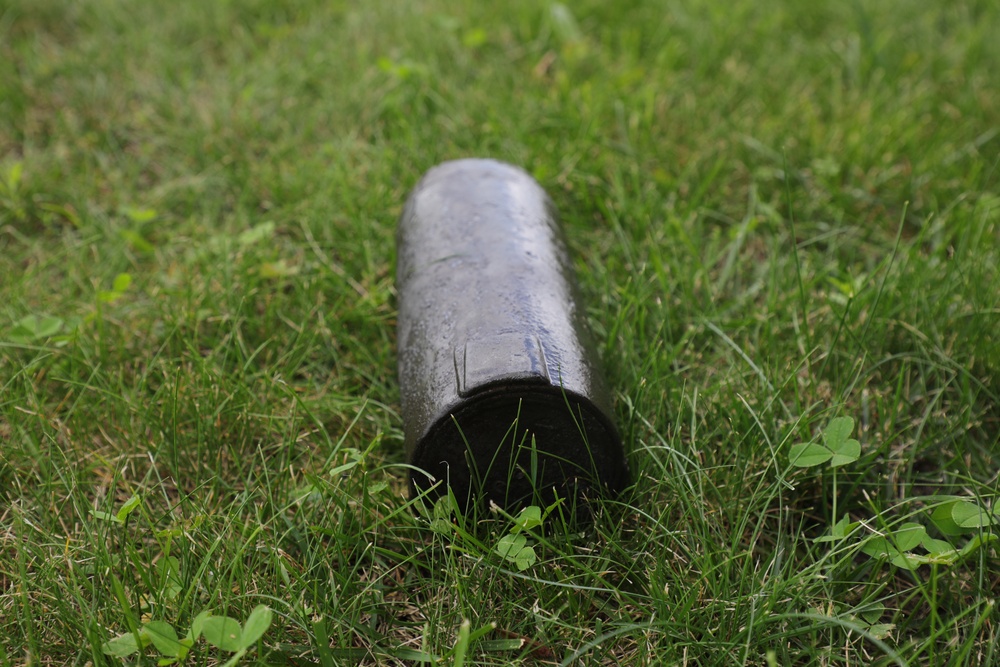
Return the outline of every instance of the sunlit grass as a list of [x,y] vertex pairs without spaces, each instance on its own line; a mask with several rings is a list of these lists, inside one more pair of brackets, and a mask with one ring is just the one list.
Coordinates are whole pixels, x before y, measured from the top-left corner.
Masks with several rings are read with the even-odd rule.
[[[998,455],[1000,136],[1000,11],[990,2],[776,3],[369,3],[273,2],[152,4],[8,0],[0,5],[0,631],[0,664],[108,664],[107,641],[160,620],[183,636],[203,609],[244,622],[259,604],[274,610],[272,624],[242,660],[273,664],[832,664],[987,665],[1000,661],[996,623]],[[539,526],[409,501],[395,375],[394,231],[402,203],[422,172],[444,159],[492,156],[526,167],[552,196],[567,228],[590,317],[612,384],[636,485],[620,498],[597,505],[590,526],[567,525],[555,511]],[[813,442],[839,417],[851,417],[860,458],[839,467],[793,465],[791,446]],[[200,638],[184,664],[223,664],[232,654]],[[514,537],[536,557],[525,567],[503,549]],[[111,520],[133,496],[141,501],[123,521]]]

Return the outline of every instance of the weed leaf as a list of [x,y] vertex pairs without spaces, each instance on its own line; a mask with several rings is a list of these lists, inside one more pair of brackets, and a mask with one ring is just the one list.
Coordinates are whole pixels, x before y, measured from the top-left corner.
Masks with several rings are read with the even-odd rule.
[[9,339],[15,342],[27,342],[51,337],[58,333],[63,327],[65,323],[62,319],[53,316],[30,314],[19,320],[9,332]]
[[120,273],[114,279],[112,287],[113,291],[120,293],[125,292],[132,283],[132,278],[130,274],[126,273]]
[[239,621],[227,616],[209,616],[203,620],[202,634],[208,643],[223,650],[231,652],[239,651],[242,647],[242,631]]
[[434,503],[432,517],[431,528],[434,532],[442,535],[446,535],[450,534],[454,527],[451,521],[453,510],[453,505],[449,496],[443,496]]
[[995,535],[991,533],[984,533],[986,534],[974,536],[959,552],[958,555],[960,559],[965,559],[972,555],[982,547],[992,543],[1000,539]]
[[97,294],[98,300],[103,303],[113,303],[120,299],[131,284],[132,280],[131,276],[126,273],[120,273],[114,279],[111,290],[99,290]]
[[885,609],[884,605],[880,604],[874,604],[864,609],[866,610],[860,612],[860,616],[869,624],[873,624],[878,623],[884,613]]
[[17,193],[23,172],[23,163],[19,161],[13,163],[8,169],[4,182],[5,190],[10,193]]
[[533,547],[527,545],[527,539],[524,535],[518,534],[508,534],[500,539],[495,549],[504,559],[515,564],[519,571],[523,571],[529,568],[538,560]]
[[126,657],[139,651],[139,647],[134,633],[125,633],[103,644],[101,648],[103,654],[118,657]]
[[833,456],[833,452],[821,445],[814,443],[801,443],[792,446],[790,449],[789,458],[792,465],[805,468],[818,466],[830,460]]
[[883,558],[896,553],[896,549],[891,544],[887,538],[879,535],[870,537],[864,542],[861,548],[862,552],[874,558]]
[[952,537],[961,535],[967,531],[957,523],[952,514],[954,507],[962,501],[955,500],[938,505],[933,511],[930,518],[939,531],[946,536]]
[[582,40],[582,32],[572,12],[566,5],[557,2],[550,5],[550,13],[553,31],[562,42],[577,42]]
[[920,544],[922,540],[926,537],[926,529],[920,524],[909,521],[893,532],[893,536],[896,548],[902,551],[910,551]]
[[882,640],[889,636],[889,635],[895,627],[895,624],[889,623],[884,624],[874,624],[869,627],[869,633],[876,639]]
[[160,589],[165,597],[169,600],[175,599],[182,589],[179,570],[179,562],[177,558],[172,556],[168,556],[159,560],[156,567],[158,580],[160,585]]
[[249,246],[270,238],[274,234],[275,226],[273,222],[264,222],[243,232],[237,238],[237,242],[242,246]]
[[158,216],[156,209],[131,207],[123,207],[121,212],[131,221],[140,224],[150,222]]
[[512,532],[517,532],[523,530],[529,530],[539,526],[542,524],[541,508],[537,506],[530,506],[523,509],[515,520],[515,525]]
[[851,522],[849,517],[846,513],[838,522],[831,527],[830,534],[816,538],[814,541],[818,543],[839,541],[847,537],[860,525],[859,522]]
[[243,648],[249,648],[253,646],[269,627],[272,621],[272,612],[267,606],[261,605],[255,608],[246,620],[243,628],[241,644]]
[[833,451],[838,451],[843,442],[847,441],[854,427],[854,419],[850,417],[839,417],[831,420],[823,431],[823,440],[825,445]]
[[138,231],[126,229],[119,231],[119,236],[129,244],[132,248],[141,253],[148,254],[153,253],[155,249],[153,245],[141,235]]
[[481,28],[475,28],[467,31],[463,36],[462,41],[464,46],[470,49],[475,49],[483,45],[487,40],[487,32]]
[[509,560],[513,560],[520,551],[527,544],[527,538],[519,534],[510,534],[502,537],[498,542],[495,550],[502,558]]
[[211,612],[208,610],[203,610],[192,620],[192,624],[187,636],[188,639],[195,641],[202,635],[204,628],[204,624],[207,619],[211,617]]
[[122,506],[115,515],[117,522],[123,523],[128,516],[140,505],[141,501],[140,497],[137,495],[132,495]]
[[928,551],[929,554],[933,556],[940,556],[951,552],[955,552],[954,546],[949,542],[932,538],[928,535],[926,533],[921,541],[921,546]]
[[299,271],[298,267],[290,265],[283,259],[272,262],[262,262],[258,268],[259,275],[264,278],[269,279],[282,278],[296,275]]
[[906,553],[901,553],[897,552],[890,560],[892,564],[898,567],[909,570],[916,570],[923,560],[921,557]]
[[181,644],[175,631],[171,625],[163,621],[150,621],[144,625],[144,631],[154,646],[163,656],[172,657],[179,657],[182,652],[187,653],[187,647]]
[[850,439],[843,442],[838,448],[833,450],[833,455],[830,461],[830,467],[836,467],[846,465],[857,461],[861,453],[861,447],[859,441]]
[[519,551],[514,561],[519,571],[525,571],[537,562],[537,556],[532,546],[526,546]]
[[880,535],[871,537],[862,545],[862,551],[873,558],[888,558],[892,564],[905,569],[913,570],[922,563],[928,562],[926,557],[908,553],[926,538],[926,529],[920,524],[910,522],[904,524],[885,536]]
[[997,518],[978,505],[968,502],[961,501],[954,503],[951,509],[951,515],[953,520],[959,527],[967,529],[974,529],[987,527],[997,522]]

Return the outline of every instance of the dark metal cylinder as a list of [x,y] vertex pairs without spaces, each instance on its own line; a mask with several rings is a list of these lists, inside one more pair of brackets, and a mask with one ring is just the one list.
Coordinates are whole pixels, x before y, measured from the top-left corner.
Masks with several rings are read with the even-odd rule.
[[468,159],[445,163],[428,171],[409,196],[398,227],[398,366],[406,449],[412,467],[411,491],[439,494],[449,485],[461,503],[491,502],[508,509],[558,497],[577,500],[620,490],[627,483],[628,473],[609,395],[585,321],[563,235],[550,200],[540,186],[523,170],[494,160]]

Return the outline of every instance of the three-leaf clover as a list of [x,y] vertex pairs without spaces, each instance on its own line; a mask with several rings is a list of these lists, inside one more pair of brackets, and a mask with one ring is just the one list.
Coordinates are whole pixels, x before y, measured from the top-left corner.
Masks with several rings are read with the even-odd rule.
[[792,465],[805,468],[818,466],[829,461],[831,467],[843,466],[858,460],[861,454],[860,442],[849,437],[854,427],[854,419],[850,417],[839,417],[831,420],[823,431],[822,436],[823,443],[801,443],[793,445],[789,452],[789,458]]
[[523,571],[531,567],[538,559],[533,546],[529,545],[527,537],[521,532],[531,530],[541,525],[546,517],[557,505],[558,501],[543,512],[539,506],[530,506],[523,509],[517,517],[513,518],[513,525],[508,534],[500,538],[494,550],[502,557],[515,565],[519,571]]
[[843,540],[849,537],[861,523],[856,521],[851,521],[849,515],[845,514],[839,521],[831,526],[830,533],[817,538],[813,541],[819,543],[826,542],[835,542]]
[[500,538],[495,549],[498,554],[506,560],[515,564],[519,571],[523,571],[529,568],[536,562],[537,558],[536,554],[532,546],[527,545],[527,538],[521,534],[509,534]]

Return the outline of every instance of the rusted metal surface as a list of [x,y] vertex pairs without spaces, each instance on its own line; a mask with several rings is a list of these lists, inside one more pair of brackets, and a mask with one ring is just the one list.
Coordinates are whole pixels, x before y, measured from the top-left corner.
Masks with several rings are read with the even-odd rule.
[[628,473],[606,386],[579,300],[566,244],[550,200],[538,184],[521,169],[493,160],[469,159],[445,163],[430,170],[411,193],[399,223],[397,281],[399,305],[398,360],[406,450],[412,466],[411,489],[437,495],[449,484],[460,502],[491,502],[512,510],[529,502],[547,502],[556,496],[574,500],[618,491],[627,483]]

